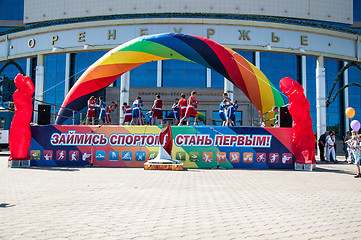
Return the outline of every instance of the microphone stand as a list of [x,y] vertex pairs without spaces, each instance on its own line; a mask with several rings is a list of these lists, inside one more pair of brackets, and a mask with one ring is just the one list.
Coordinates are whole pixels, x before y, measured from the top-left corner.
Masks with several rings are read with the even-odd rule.
[[[216,155],[216,160],[217,166],[213,168],[210,169],[218,169],[227,170],[227,168],[223,168],[219,166],[219,162],[217,158],[217,157]],[[209,128],[214,131],[216,134],[215,136],[219,135],[217,134],[223,135],[223,134],[216,130],[212,127]],[[217,141],[217,150],[219,149],[219,145]]]
[[[90,166],[92,167],[94,163],[94,154],[95,156],[94,149],[94,145],[92,140],[91,145],[91,157]],[[97,132],[95,131],[99,129],[104,125],[100,125],[94,129],[92,129],[88,132],[87,133],[87,134]]]

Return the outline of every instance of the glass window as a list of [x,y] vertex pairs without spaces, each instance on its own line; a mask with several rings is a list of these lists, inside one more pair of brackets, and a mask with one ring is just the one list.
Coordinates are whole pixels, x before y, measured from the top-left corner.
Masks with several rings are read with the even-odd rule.
[[206,67],[196,63],[177,60],[164,60],[163,63],[163,87],[190,87],[188,86],[197,87],[206,87]]
[[157,61],[152,61],[154,62],[149,62],[139,66],[136,68],[131,70],[130,73],[130,87],[156,87],[157,85]]
[[317,131],[317,124],[316,95],[316,60],[318,60],[314,57],[306,57],[306,68],[307,74],[306,72],[307,90],[307,99],[309,100],[310,106],[310,112],[312,120],[312,126],[314,131]]
[[[354,108],[356,113],[354,117],[354,119],[361,120],[361,88],[356,86],[353,86],[348,88],[349,94],[349,106]],[[349,83],[360,83],[361,81],[361,71],[359,70],[355,67],[349,67],[348,70]]]
[[4,0],[0,1],[0,20],[23,20],[24,4],[24,0]]
[[[336,134],[343,132],[343,94],[339,94],[336,98],[334,102],[327,107],[326,122],[328,129],[336,131]],[[331,59],[324,59],[324,64],[326,72],[325,71],[326,85],[326,98],[327,98],[330,90],[339,71],[341,67],[340,65],[340,61],[335,60]],[[337,84],[332,94],[331,99],[332,99],[335,93],[339,88],[343,86],[343,78]]]
[[[280,80],[285,77],[289,77],[296,81],[301,82],[300,75],[301,77],[300,70],[301,72],[300,65],[300,59],[296,55],[276,53],[264,52],[260,53],[261,59],[261,70],[266,76],[273,84],[278,91],[282,93],[280,89],[279,84]],[[288,99],[285,95],[281,94],[285,102],[288,103]]]
[[[16,87],[13,81],[17,74],[21,72],[19,70],[16,66],[12,65],[8,65],[3,71],[0,75],[0,80],[4,81],[4,83],[0,88],[2,95],[0,95],[0,103],[2,106],[3,102],[13,101],[12,96],[14,92],[16,89]],[[20,66],[24,73],[26,69],[26,59],[22,59],[18,60],[15,60],[16,63],[20,65]],[[5,61],[4,63],[0,63],[0,70],[6,63]]]

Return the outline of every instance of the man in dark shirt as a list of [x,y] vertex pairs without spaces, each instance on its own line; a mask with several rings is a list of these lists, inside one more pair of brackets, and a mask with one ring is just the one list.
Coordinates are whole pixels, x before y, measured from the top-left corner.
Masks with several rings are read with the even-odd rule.
[[318,144],[320,153],[320,157],[321,161],[325,161],[325,155],[324,155],[326,143],[326,138],[329,134],[329,133],[327,130],[325,133],[321,135],[318,141]]

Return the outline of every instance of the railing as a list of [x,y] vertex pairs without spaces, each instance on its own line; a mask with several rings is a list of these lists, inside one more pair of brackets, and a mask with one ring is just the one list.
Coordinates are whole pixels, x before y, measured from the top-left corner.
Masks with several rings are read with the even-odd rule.
[[[63,107],[63,108],[72,112],[72,117],[70,117],[62,115],[58,115],[58,112],[61,108],[61,106],[60,106],[42,101],[40,100],[34,99],[34,103],[35,102],[46,105],[50,105],[53,111],[54,112],[50,111],[50,114],[52,122],[51,123],[55,124],[56,119],[58,116],[63,117],[68,119],[72,119],[73,126],[74,124],[75,126],[75,121],[79,121],[81,124],[83,120],[83,113],[72,109]],[[78,112],[79,114],[79,118],[76,118],[75,116]],[[39,112],[39,111],[34,108],[34,112]]]
[[[274,121],[276,118],[275,117],[268,119],[268,114],[273,112],[273,110],[271,110],[269,111],[264,113],[259,116],[260,118],[260,123],[262,127],[267,126],[267,122],[272,121]],[[290,105],[288,104],[285,105],[281,107],[286,107]],[[264,119],[263,121],[263,117],[264,115]],[[280,108],[279,106],[278,109]]]

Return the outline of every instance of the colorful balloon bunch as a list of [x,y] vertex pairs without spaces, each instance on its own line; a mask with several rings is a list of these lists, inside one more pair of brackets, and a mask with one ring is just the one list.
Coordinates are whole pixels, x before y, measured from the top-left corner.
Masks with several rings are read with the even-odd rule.
[[[360,122],[357,120],[352,120],[350,124],[351,128],[356,132],[358,132],[360,128]],[[345,111],[347,118],[348,116],[351,120],[355,115],[355,111],[352,107],[348,107]]]

